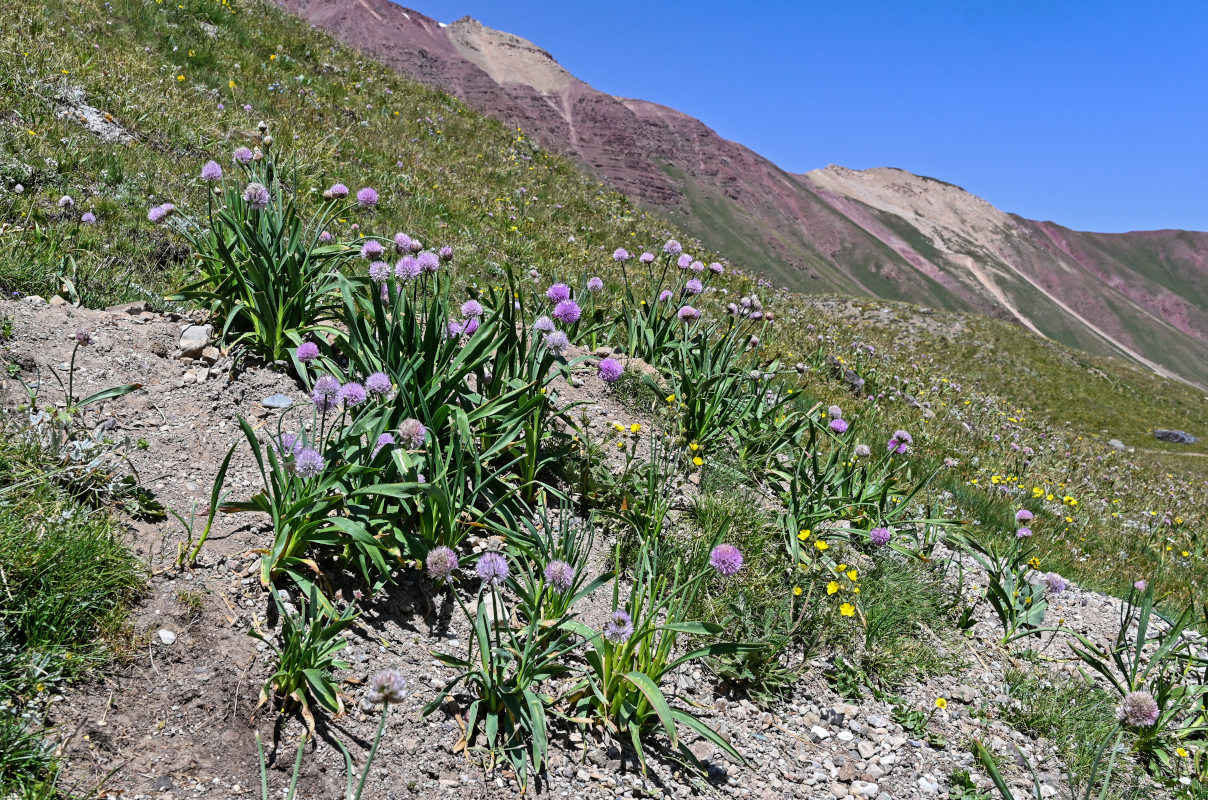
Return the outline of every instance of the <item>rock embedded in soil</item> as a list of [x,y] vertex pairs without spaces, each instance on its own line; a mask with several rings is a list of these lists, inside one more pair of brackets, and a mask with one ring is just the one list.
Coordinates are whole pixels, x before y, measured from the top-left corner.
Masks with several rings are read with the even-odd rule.
[[1168,429],[1154,429],[1153,434],[1154,438],[1158,440],[1172,443],[1185,444],[1191,444],[1197,441],[1196,437],[1184,431]]
[[199,357],[209,344],[213,333],[213,327],[209,325],[189,325],[182,333],[179,343],[182,357],[194,358]]

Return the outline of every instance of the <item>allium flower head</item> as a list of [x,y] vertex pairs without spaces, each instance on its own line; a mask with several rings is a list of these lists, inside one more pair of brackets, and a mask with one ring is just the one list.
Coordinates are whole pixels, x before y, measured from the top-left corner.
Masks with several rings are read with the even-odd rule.
[[570,299],[571,293],[569,286],[564,283],[554,283],[546,290],[546,296],[551,302],[558,303]]
[[397,252],[400,254],[410,253],[411,238],[406,234],[401,232],[394,235],[394,240]]
[[610,384],[615,382],[620,378],[623,373],[623,367],[620,362],[615,359],[609,358],[604,358],[599,364],[599,369],[600,375],[603,381]]
[[485,585],[497,587],[503,585],[509,574],[509,568],[506,558],[499,553],[487,551],[481,555],[476,566],[476,572]]
[[665,289],[659,293],[658,302],[666,302],[671,299],[672,293],[669,289]]
[[210,160],[205,163],[201,169],[200,176],[201,180],[208,182],[215,182],[221,180],[223,176],[223,172],[221,167],[215,160]]
[[689,269],[695,273],[700,273],[704,271],[705,267],[703,263],[699,260],[695,260],[690,263]]
[[243,194],[243,198],[250,208],[257,211],[262,210],[269,204],[270,198],[268,189],[262,184],[257,182],[251,182],[245,188]]
[[419,277],[421,273],[421,269],[419,263],[414,257],[408,255],[402,257],[396,264],[394,269],[395,277],[404,283],[412,281]]
[[308,363],[318,357],[320,353],[318,346],[313,342],[307,341],[299,345],[295,352],[297,360],[303,363]]
[[1021,509],[1016,512],[1015,520],[1022,523],[1031,521],[1034,517],[1033,513],[1027,509]]
[[724,273],[724,267],[720,263],[714,262],[707,265],[710,272],[716,275],[720,275]]
[[370,703],[380,705],[396,704],[402,702],[406,695],[406,682],[402,673],[397,670],[390,669],[377,672],[370,678],[368,690],[366,696]]
[[321,244],[328,244],[334,240],[334,236],[330,232],[325,230],[320,233],[318,237],[318,242]]
[[892,537],[890,530],[886,527],[876,527],[869,532],[870,541],[874,544],[881,546],[888,544]]
[[599,277],[591,277],[586,284],[588,290],[595,292],[602,290],[604,285],[602,279]]
[[466,301],[461,305],[460,310],[463,315],[467,317],[474,318],[482,316],[484,310],[481,304],[477,300],[471,299]]
[[160,223],[172,215],[176,210],[175,204],[169,203],[164,203],[149,210],[147,216],[148,220],[153,223]]
[[639,257],[639,261],[644,264],[649,264],[653,262],[655,258],[654,254],[647,252],[643,252]]
[[465,323],[455,320],[448,321],[447,330],[447,334],[449,339],[460,337],[465,331]]
[[737,547],[729,544],[720,544],[711,551],[709,562],[712,567],[720,574],[725,577],[733,576],[740,570],[743,564],[743,556]]
[[90,211],[84,213],[81,217],[81,223],[91,225],[96,223],[96,218],[94,214]]
[[674,239],[669,239],[664,245],[663,250],[666,254],[673,255],[677,255],[681,253],[683,248],[680,242]]
[[453,258],[453,249],[449,246],[442,246],[438,252],[438,256],[441,261],[451,261]]
[[569,591],[574,584],[575,570],[570,564],[562,560],[553,560],[545,567],[544,576],[548,584],[558,592],[563,594]]
[[371,454],[371,459],[376,458],[379,452],[388,445],[394,445],[396,442],[395,437],[389,433],[382,433],[377,439],[373,450]]
[[469,336],[475,333],[480,328],[480,320],[476,317],[471,317],[464,322],[463,328],[465,335]]
[[372,394],[384,396],[388,394],[392,391],[392,382],[389,376],[383,372],[378,371],[371,374],[366,378],[365,383],[366,391]]
[[564,324],[570,325],[578,322],[581,317],[581,310],[577,303],[572,300],[563,300],[556,305],[552,313],[554,319]]
[[1117,713],[1117,717],[1123,723],[1138,728],[1151,727],[1156,724],[1160,715],[1160,711],[1156,702],[1150,693],[1143,691],[1136,691],[1125,694]]
[[625,610],[617,609],[609,617],[603,626],[602,633],[605,639],[614,644],[619,644],[624,642],[632,635],[634,630],[631,616]]
[[1134,588],[1138,591],[1144,592],[1148,589],[1148,584],[1146,580],[1142,579],[1138,580],[1134,583]]
[[836,433],[841,434],[845,433],[848,429],[849,425],[846,421],[840,418],[835,418],[830,421],[829,425],[830,429]]
[[436,273],[439,269],[440,264],[439,258],[436,254],[429,251],[423,251],[418,254],[417,261],[422,272],[430,274]]
[[1063,592],[1069,587],[1067,582],[1060,574],[1053,572],[1048,572],[1045,577],[1045,583],[1051,593],[1058,594]]
[[867,457],[871,454],[871,450],[868,445],[862,443],[856,445],[854,452],[857,457]]
[[691,265],[693,260],[691,256],[687,254],[681,254],[677,260],[677,265],[680,270],[687,270]]
[[368,273],[370,277],[375,283],[384,284],[389,280],[391,273],[391,269],[390,265],[383,261],[375,261],[370,265]]
[[238,147],[233,154],[233,160],[238,163],[242,164],[246,164],[252,161],[254,157],[253,151],[246,147]]
[[835,418],[842,418],[843,414],[841,407],[836,405],[832,405],[828,407],[827,412],[828,416]]
[[534,321],[533,328],[534,331],[542,333],[548,333],[553,332],[556,328],[555,324],[548,316],[541,316]]
[[409,449],[416,450],[420,449],[424,446],[427,433],[427,428],[418,419],[410,418],[405,420],[400,424],[399,431],[399,438]]
[[355,382],[350,382],[343,385],[340,390],[340,396],[344,403],[349,406],[354,406],[364,402],[367,398],[367,393],[365,388],[362,384]]
[[381,243],[374,239],[367,239],[362,246],[360,253],[360,257],[369,260],[375,260],[381,257],[384,253],[384,249]]
[[567,336],[564,332],[555,330],[545,336],[544,342],[550,353],[556,356],[562,356],[570,344]]
[[701,281],[695,278],[687,281],[684,287],[685,294],[692,295],[699,295],[703,290],[703,286]]
[[619,248],[613,252],[613,257],[614,261],[621,262],[628,260],[630,258],[630,254],[623,248]]
[[80,329],[71,334],[71,339],[75,341],[80,346],[87,346],[91,345],[93,340],[91,331],[84,329]]
[[1028,527],[1022,526],[1017,529],[1016,534],[1018,539],[1030,538],[1033,534],[1032,530]]
[[370,187],[364,187],[357,192],[356,199],[358,204],[364,208],[372,208],[378,204],[379,198],[377,191]]
[[459,566],[459,560],[457,554],[449,548],[444,546],[440,546],[428,552],[426,563],[426,567],[430,577],[440,583],[448,583]]
[[58,202],[58,207],[61,209],[65,209],[70,208],[74,206],[74,200],[69,195],[61,196]]
[[693,307],[688,305],[685,305],[678,310],[678,317],[682,322],[686,322],[698,320],[701,316],[699,311]]
[[283,433],[280,437],[279,441],[273,442],[279,455],[285,458],[292,458],[296,456],[300,453],[304,446],[302,439],[297,435],[290,433]]
[[294,473],[304,479],[309,479],[322,473],[326,466],[326,462],[317,450],[308,447],[301,450],[297,453],[294,463]]
[[421,252],[423,250],[423,246],[421,241],[413,238],[410,244],[410,250],[412,254],[416,254]]

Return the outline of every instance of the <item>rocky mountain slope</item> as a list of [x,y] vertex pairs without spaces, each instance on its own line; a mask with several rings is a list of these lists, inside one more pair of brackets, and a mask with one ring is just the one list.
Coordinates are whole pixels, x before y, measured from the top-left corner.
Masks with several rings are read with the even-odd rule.
[[876,296],[1012,319],[1030,330],[1092,352],[1128,357],[1161,373],[1208,384],[1208,233],[1161,231],[1114,234],[1083,233],[1010,215],[950,184],[893,169],[855,171],[833,166],[803,175],[790,174],[740,144],[723,139],[700,121],[660,104],[606,95],[568,73],[549,53],[523,39],[465,17],[447,26],[387,0],[280,0],[285,7],[406,74],[461,97],[469,106],[515,125],[542,145],[571,155],[639,203],[670,214],[709,245],[795,289]]

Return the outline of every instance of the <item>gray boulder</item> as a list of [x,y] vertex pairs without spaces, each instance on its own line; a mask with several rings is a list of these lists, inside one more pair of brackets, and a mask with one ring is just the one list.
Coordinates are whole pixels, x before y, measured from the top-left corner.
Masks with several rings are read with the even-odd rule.
[[1167,429],[1155,429],[1153,432],[1154,438],[1161,441],[1183,444],[1191,444],[1197,441],[1196,437],[1184,431]]

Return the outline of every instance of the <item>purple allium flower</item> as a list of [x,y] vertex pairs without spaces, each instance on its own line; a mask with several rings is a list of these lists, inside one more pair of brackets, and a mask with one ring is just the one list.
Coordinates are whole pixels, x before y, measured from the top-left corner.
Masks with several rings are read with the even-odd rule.
[[451,339],[459,337],[465,332],[465,327],[464,323],[454,320],[450,320],[447,325],[447,337]]
[[690,265],[690,270],[695,273],[699,273],[704,272],[705,266],[702,262],[698,260],[694,260]]
[[399,438],[408,449],[415,450],[421,449],[424,445],[427,433],[427,428],[417,419],[409,418],[400,423],[399,432]]
[[577,303],[572,300],[563,300],[556,305],[552,315],[554,319],[564,324],[570,325],[578,322],[581,316],[581,310]]
[[215,160],[210,160],[205,163],[201,169],[200,176],[201,180],[208,182],[215,182],[221,180],[223,176],[223,172],[221,167]]
[[383,372],[378,371],[371,374],[366,378],[365,383],[366,391],[372,394],[384,396],[388,394],[392,391],[392,382],[389,376]]
[[253,151],[246,147],[238,147],[233,154],[233,160],[238,163],[242,164],[246,164],[252,161],[254,157]]
[[360,250],[360,257],[367,260],[375,260],[381,257],[384,253],[384,249],[381,243],[374,239],[367,239]]
[[683,248],[680,242],[674,239],[670,239],[664,244],[663,249],[664,253],[671,255],[677,255],[681,253]]
[[148,211],[147,217],[150,222],[155,223],[160,223],[172,215],[176,210],[175,204],[170,203],[166,203],[152,208]]
[[284,433],[274,444],[279,455],[285,458],[292,458],[298,455],[304,447],[301,437],[291,433]]
[[394,445],[396,442],[395,437],[389,433],[382,433],[377,439],[373,450],[371,454],[371,459],[375,459],[381,450],[388,445]]
[[366,697],[373,705],[388,705],[392,703],[400,703],[406,697],[406,682],[401,672],[391,669],[376,672],[370,679]]
[[79,329],[72,334],[70,338],[80,346],[87,346],[91,345],[93,340],[91,331],[84,329]]
[[1019,509],[1015,516],[1016,521],[1022,523],[1031,521],[1034,517],[1033,513],[1027,509]]
[[322,231],[318,237],[318,242],[321,244],[327,244],[333,241],[334,237],[329,231]]
[[552,560],[544,570],[544,576],[547,582],[558,592],[563,594],[569,591],[574,584],[575,570],[570,564],[562,560]]
[[396,264],[394,270],[395,277],[404,283],[412,281],[419,277],[421,273],[421,269],[419,263],[414,257],[408,255],[402,257]]
[[474,316],[465,321],[463,329],[465,335],[469,336],[474,334],[480,328],[480,320]]
[[828,416],[835,418],[842,418],[843,414],[841,407],[836,405],[832,405],[828,407],[827,412]]
[[614,251],[613,256],[614,261],[623,262],[630,258],[630,254],[623,248],[619,248]]
[[338,397],[341,384],[337,378],[331,375],[323,375],[318,378],[314,385],[314,391],[333,398]]
[[349,406],[354,406],[364,402],[367,398],[367,393],[365,388],[362,384],[355,382],[350,382],[343,385],[340,390],[340,396],[344,403]]
[[684,286],[684,292],[689,295],[699,295],[703,290],[703,286],[700,280],[696,279],[689,279]]
[[858,444],[854,450],[856,457],[866,457],[870,455],[871,451],[868,445],[864,444]]
[[644,264],[649,264],[653,262],[655,258],[654,254],[649,252],[643,252],[639,257],[639,261]]
[[84,213],[81,217],[81,223],[91,225],[96,223],[96,218],[93,213],[89,211]]
[[666,289],[659,293],[658,302],[666,302],[671,299],[672,295],[671,291]]
[[1017,529],[1016,534],[1018,539],[1030,538],[1033,534],[1032,530],[1029,527],[1023,526]]
[[620,378],[623,373],[623,367],[617,360],[610,358],[605,358],[599,364],[599,370],[601,378],[605,382],[610,384],[615,382]]
[[570,299],[571,293],[569,286],[563,283],[555,283],[548,288],[546,292],[546,296],[551,302],[558,303]]
[[634,629],[631,616],[625,610],[617,609],[609,616],[602,629],[603,637],[613,644],[620,644],[626,641],[633,633]]
[[481,304],[477,300],[471,299],[463,303],[460,308],[461,313],[465,316],[471,318],[476,318],[482,316],[484,310]]
[[694,321],[699,319],[701,315],[699,311],[691,306],[685,305],[678,310],[678,318],[683,322]]
[[1125,695],[1117,713],[1117,718],[1123,723],[1135,727],[1152,727],[1159,719],[1160,711],[1156,702],[1150,693],[1143,691],[1134,691]]
[[481,555],[476,566],[476,572],[485,585],[496,587],[501,586],[506,580],[509,574],[509,567],[505,557],[499,553],[487,551]]
[[438,583],[448,583],[459,566],[459,559],[456,553],[448,547],[440,546],[430,551],[427,556],[426,565],[429,576]]
[[350,191],[348,187],[341,183],[336,183],[323,193],[326,199],[341,199],[345,198],[349,195]]
[[439,258],[436,254],[429,251],[419,252],[417,257],[417,261],[422,272],[432,274],[438,271],[440,263]]
[[391,269],[390,265],[383,261],[374,261],[370,266],[368,272],[369,276],[375,283],[384,284],[389,280],[391,273]]
[[294,461],[294,473],[305,480],[317,476],[325,469],[326,463],[318,451],[312,448],[303,448],[297,454]]
[[421,241],[413,238],[410,244],[410,249],[411,253],[416,254],[423,250],[423,246]]
[[302,343],[296,348],[295,355],[298,361],[304,363],[308,363],[318,357],[320,353],[318,346],[313,342],[308,341]]
[[446,262],[453,260],[453,249],[449,246],[444,246],[439,249],[438,254],[439,259]]
[[1067,581],[1057,573],[1053,572],[1048,572],[1044,579],[1049,591],[1055,594],[1059,594],[1065,591],[1068,587]]
[[253,181],[246,186],[242,196],[244,200],[251,209],[259,211],[264,209],[269,204],[270,198],[268,189],[262,184]]
[[1148,584],[1146,580],[1142,579],[1134,582],[1134,588],[1138,591],[1143,592],[1147,590]]
[[708,265],[708,269],[715,275],[720,275],[724,273],[724,267],[720,263],[714,262]]
[[888,544],[892,537],[890,530],[886,527],[877,527],[870,530],[869,536],[872,543],[881,546]]
[[709,562],[712,567],[720,574],[725,577],[731,577],[739,571],[743,564],[743,556],[737,547],[729,544],[720,544],[711,551]]
[[895,452],[898,454],[904,454],[908,451],[908,447],[913,441],[911,435],[904,430],[898,429],[887,443],[887,451]]
[[844,420],[840,418],[835,418],[830,421],[829,425],[830,429],[836,433],[841,434],[845,433],[849,427],[848,423]]
[[65,209],[70,208],[74,206],[74,201],[69,195],[61,196],[58,202],[58,207],[61,209]]
[[567,336],[564,332],[556,330],[545,335],[544,342],[550,353],[556,356],[562,356],[569,346],[569,340]]
[[379,198],[377,191],[369,187],[364,187],[357,192],[356,199],[359,205],[364,208],[372,208],[378,204]]
[[399,254],[404,254],[410,252],[411,238],[406,234],[401,232],[395,234],[393,238],[395,243],[396,249]]
[[689,268],[693,260],[690,255],[682,254],[677,260],[678,269],[685,270]]
[[589,291],[597,292],[603,289],[604,284],[600,277],[593,277],[588,280],[586,286]]
[[533,328],[534,331],[542,333],[548,333],[553,332],[556,328],[555,324],[548,316],[541,316],[534,321]]
[[906,430],[899,429],[894,432],[893,437],[908,445],[913,443],[912,436]]

